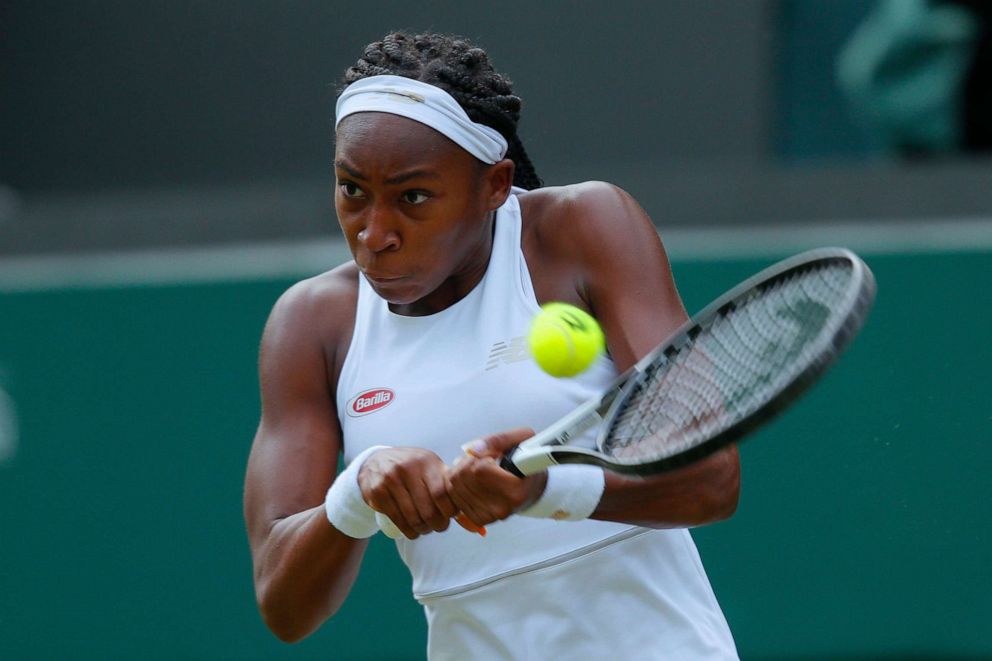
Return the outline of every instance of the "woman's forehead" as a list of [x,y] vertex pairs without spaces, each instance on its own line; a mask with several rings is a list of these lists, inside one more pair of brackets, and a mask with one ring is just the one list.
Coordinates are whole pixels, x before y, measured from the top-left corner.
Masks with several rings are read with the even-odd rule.
[[337,155],[344,153],[356,157],[363,152],[385,150],[434,155],[439,157],[460,154],[472,158],[470,154],[440,132],[426,125],[406,117],[388,113],[371,111],[356,113],[345,117],[337,127],[335,147]]

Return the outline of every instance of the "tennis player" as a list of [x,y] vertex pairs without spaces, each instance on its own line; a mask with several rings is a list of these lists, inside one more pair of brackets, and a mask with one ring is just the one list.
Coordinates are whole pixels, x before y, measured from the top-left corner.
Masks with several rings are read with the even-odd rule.
[[[264,332],[259,363],[263,411],[247,469],[245,504],[257,599],[264,620],[279,638],[291,642],[309,635],[338,610],[353,584],[369,537],[377,532],[375,511],[389,516],[406,536],[396,542],[429,625],[428,655],[432,659],[737,659],[731,634],[706,576],[687,528],[725,519],[736,509],[740,463],[733,447],[679,472],[637,480],[587,466],[558,466],[522,480],[499,468],[494,458],[594,395],[687,319],[652,220],[629,195],[612,185],[596,182],[544,189],[516,132],[521,102],[483,51],[456,37],[394,33],[367,47],[356,65],[348,69],[336,109],[335,208],[355,261],[292,286],[276,303]],[[524,341],[532,316],[549,300],[581,306],[601,321],[610,351],[588,370],[571,380],[548,377],[526,354]],[[341,452],[348,468],[334,478]]]

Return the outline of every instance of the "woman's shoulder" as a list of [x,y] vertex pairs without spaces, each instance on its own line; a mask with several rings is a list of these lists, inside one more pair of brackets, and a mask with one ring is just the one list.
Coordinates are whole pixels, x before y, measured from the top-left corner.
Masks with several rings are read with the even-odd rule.
[[632,197],[619,187],[605,182],[595,181],[566,186],[537,189],[520,195],[522,222],[522,248],[538,300],[562,300],[579,305],[594,283],[607,282],[609,273],[617,271],[617,259],[624,259],[631,263],[651,263],[662,255],[659,235],[651,220]]
[[274,305],[269,320],[268,324],[294,330],[293,335],[316,335],[324,343],[346,336],[352,327],[358,295],[359,271],[354,262],[348,262],[326,272],[298,281],[283,292]]
[[606,205],[609,206],[621,204],[630,197],[622,188],[611,183],[603,181],[586,181],[567,185],[550,186],[524,192],[518,196],[523,209],[532,211],[537,215],[542,217],[550,215],[556,217]]
[[652,225],[650,219],[633,197],[620,187],[604,181],[589,181],[570,185],[541,188],[523,193],[519,197],[525,232],[538,244],[561,246],[571,249],[584,245],[595,246],[615,235],[618,227],[626,227]]
[[352,304],[357,300],[359,277],[359,270],[355,262],[348,262],[330,270],[294,283],[279,298],[275,308],[287,308],[286,312],[294,312],[298,314],[314,314],[322,311]]
[[357,304],[360,272],[354,262],[348,262],[331,270],[297,282],[284,291],[274,305],[267,322],[263,340],[263,348],[285,360],[309,347],[318,347],[325,358],[325,364],[337,375],[353,331],[355,311]]

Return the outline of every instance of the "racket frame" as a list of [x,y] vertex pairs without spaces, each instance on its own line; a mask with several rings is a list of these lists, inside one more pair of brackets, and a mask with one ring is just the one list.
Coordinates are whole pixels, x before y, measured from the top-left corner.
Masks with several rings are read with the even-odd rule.
[[[580,463],[600,466],[616,472],[633,475],[651,475],[688,465],[747,435],[768,422],[809,388],[839,356],[861,328],[874,299],[876,285],[871,271],[856,254],[845,248],[820,248],[801,253],[776,263],[743,281],[695,314],[663,342],[613,382],[602,396],[587,402],[523,443],[502,458],[501,466],[519,476],[531,475],[556,464]],[[840,313],[832,316],[829,326],[820,335],[829,337],[815,359],[787,385],[756,410],[700,444],[674,455],[650,461],[621,459],[607,455],[600,451],[625,398],[655,363],[662,365],[720,316],[737,307],[739,301],[754,290],[768,287],[795,271],[807,268],[820,261],[846,261],[853,269],[847,298],[836,306]],[[599,424],[596,449],[566,446],[567,442]]]

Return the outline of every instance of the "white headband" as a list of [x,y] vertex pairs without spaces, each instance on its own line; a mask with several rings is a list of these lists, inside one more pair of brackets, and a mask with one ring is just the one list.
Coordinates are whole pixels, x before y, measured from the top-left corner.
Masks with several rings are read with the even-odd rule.
[[390,75],[379,75],[358,80],[347,87],[337,100],[335,128],[346,116],[360,112],[384,112],[409,118],[437,130],[483,162],[493,164],[503,159],[508,147],[506,140],[495,129],[472,121],[453,97],[438,87],[405,77]]

